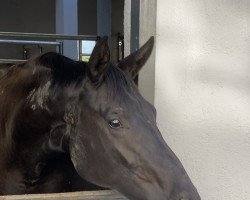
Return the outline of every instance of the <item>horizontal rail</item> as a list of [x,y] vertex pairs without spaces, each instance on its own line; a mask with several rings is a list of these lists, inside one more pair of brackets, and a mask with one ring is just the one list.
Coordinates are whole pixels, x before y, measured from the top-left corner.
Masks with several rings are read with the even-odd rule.
[[16,59],[0,59],[0,63],[14,63],[12,64],[17,63],[21,63],[26,61],[28,60]]
[[119,193],[114,191],[108,190],[105,190],[101,191],[93,191],[77,192],[61,193],[41,194],[34,194],[20,195],[16,195],[0,196],[0,200],[128,200],[128,199],[124,197]]
[[62,44],[59,42],[46,41],[42,41],[26,40],[10,40],[0,39],[0,43],[5,44],[21,44],[26,45],[24,44],[29,45],[48,45],[59,46]]
[[22,38],[20,39],[29,38],[49,39],[53,39],[70,40],[96,40],[100,37],[93,35],[70,35],[54,34],[36,33],[29,33],[11,32],[0,32],[0,37],[9,38]]

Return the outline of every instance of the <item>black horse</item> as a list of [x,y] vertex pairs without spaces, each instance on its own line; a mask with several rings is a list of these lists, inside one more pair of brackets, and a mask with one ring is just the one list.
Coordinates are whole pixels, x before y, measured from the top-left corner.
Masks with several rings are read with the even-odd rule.
[[8,69],[14,64],[8,63],[1,63],[0,66],[0,79],[3,75],[4,77],[4,73],[5,75],[8,71]]
[[179,200],[183,199],[199,200],[200,198],[178,158],[174,154],[165,142],[156,126],[156,112],[154,107],[141,96],[133,80],[150,55],[154,42],[153,37],[141,48],[116,65],[109,62],[110,55],[106,37],[100,39],[93,51],[89,63],[77,62],[55,53],[48,53],[30,60],[25,63],[13,66],[0,78],[0,194],[42,193],[71,191],[76,171],[83,179],[100,186],[117,190],[129,198],[135,200]]

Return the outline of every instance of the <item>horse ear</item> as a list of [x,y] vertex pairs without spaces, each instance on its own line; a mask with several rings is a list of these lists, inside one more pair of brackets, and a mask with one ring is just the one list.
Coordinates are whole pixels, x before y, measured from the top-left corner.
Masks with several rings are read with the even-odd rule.
[[151,54],[154,44],[154,37],[152,36],[142,47],[133,53],[128,56],[119,63],[118,66],[121,69],[133,79],[134,79],[140,70],[146,62]]
[[106,35],[99,40],[97,42],[90,57],[90,59],[88,63],[88,75],[90,79],[93,83],[95,83],[99,81],[102,75],[106,70],[108,66],[108,64],[110,60],[110,53],[108,45],[108,38]]

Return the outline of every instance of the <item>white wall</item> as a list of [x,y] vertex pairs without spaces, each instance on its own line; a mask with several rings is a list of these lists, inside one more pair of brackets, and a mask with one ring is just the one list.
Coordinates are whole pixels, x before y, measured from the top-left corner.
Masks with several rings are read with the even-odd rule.
[[125,57],[129,55],[130,53],[130,47],[131,31],[131,0],[125,0],[124,3],[124,53]]
[[158,124],[167,142],[181,160],[201,195],[203,200],[250,200],[250,194],[250,11],[250,0],[192,0],[188,1],[178,0],[158,0],[157,11],[157,31],[155,105],[158,111]]

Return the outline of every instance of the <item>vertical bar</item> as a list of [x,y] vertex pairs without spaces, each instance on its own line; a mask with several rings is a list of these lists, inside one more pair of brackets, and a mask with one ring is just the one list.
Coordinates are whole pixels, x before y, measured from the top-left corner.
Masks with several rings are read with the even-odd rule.
[[[155,36],[156,34],[156,20],[157,4],[157,0],[141,0],[140,7],[140,46],[144,44],[149,38],[151,36]],[[153,50],[150,57],[140,73],[139,80],[139,88],[141,93],[149,102],[153,104],[154,103],[155,83],[155,50]]]
[[[58,34],[71,35],[78,35],[78,10],[77,6],[78,0],[56,0],[56,33]],[[78,54],[77,41],[66,41],[65,39],[63,47],[63,51],[64,55],[76,60],[78,59]]]
[[23,59],[26,60],[28,56],[27,55],[28,53],[26,47],[25,49],[25,45],[22,45],[23,53]]
[[62,42],[60,42],[60,43],[57,47],[57,53],[60,53],[62,56]]
[[[139,27],[140,15],[140,0],[131,0],[131,24],[130,47],[130,51],[131,53],[137,50],[138,50],[139,46],[139,31],[140,25]],[[136,76],[134,80],[136,84],[137,86],[138,84],[138,76]]]
[[131,28],[130,49],[131,53],[135,51],[139,48],[139,31],[140,13],[140,0],[131,0]]
[[119,33],[118,32],[117,41],[117,62],[120,62],[123,58],[124,60],[124,36]]
[[130,46],[131,40],[131,0],[125,0],[124,5],[124,23],[123,21],[124,27],[124,55],[127,56],[130,54],[130,50],[131,50]]
[[78,55],[79,59],[77,59],[81,61],[82,59],[82,40],[78,40]]
[[40,49],[40,54],[44,53],[43,52],[43,47],[39,45],[38,44],[38,48]]
[[97,35],[102,36],[108,36],[109,38],[109,45],[111,48],[111,8],[112,4],[111,0],[97,0]]
[[63,44],[65,43],[61,42],[60,43],[60,53],[62,56],[64,52],[63,51],[63,47],[64,45]]

